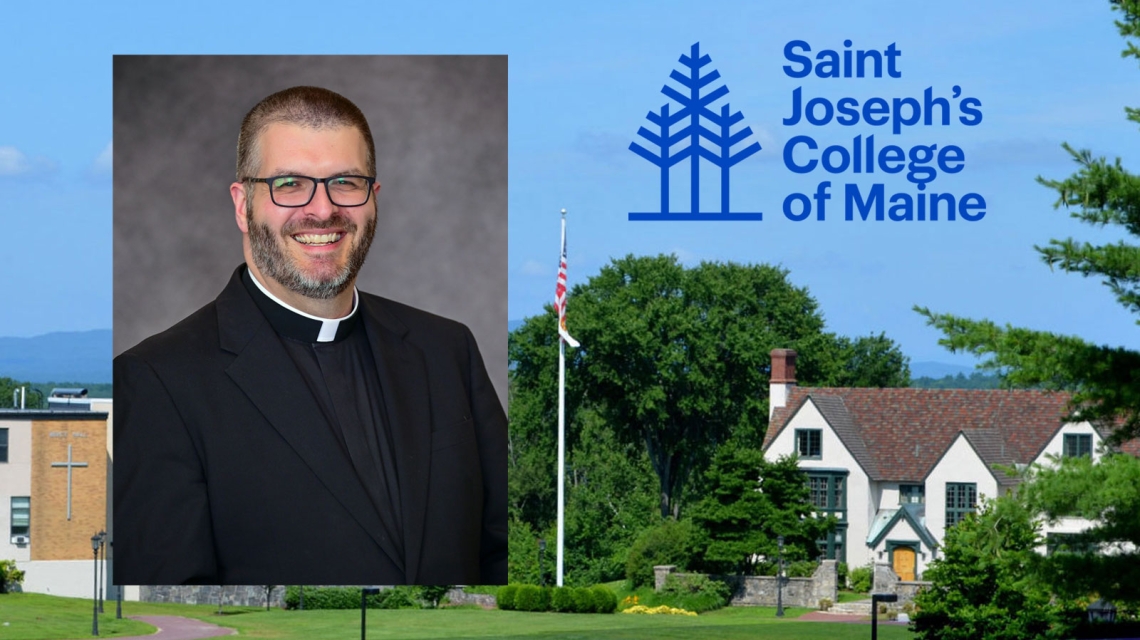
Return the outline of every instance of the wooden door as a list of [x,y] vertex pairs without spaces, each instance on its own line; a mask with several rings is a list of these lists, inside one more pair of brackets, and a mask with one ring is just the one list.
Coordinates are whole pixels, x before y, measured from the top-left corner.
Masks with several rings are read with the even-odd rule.
[[916,552],[912,547],[896,547],[893,551],[893,569],[902,581],[911,581],[915,580]]

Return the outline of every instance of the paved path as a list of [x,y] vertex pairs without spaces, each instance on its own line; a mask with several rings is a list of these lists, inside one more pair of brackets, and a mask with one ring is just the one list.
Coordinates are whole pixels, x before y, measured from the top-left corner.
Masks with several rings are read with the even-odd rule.
[[[859,622],[870,623],[871,619],[870,615],[864,615],[811,611],[795,619],[799,621],[840,622]],[[906,623],[887,621],[882,615],[878,621],[878,625],[885,625],[900,626],[908,624]]]
[[199,620],[176,616],[130,616],[130,618],[144,622],[158,628],[157,635],[135,636],[118,639],[122,640],[155,640],[159,638],[163,640],[194,640],[235,634],[236,630],[207,623]]

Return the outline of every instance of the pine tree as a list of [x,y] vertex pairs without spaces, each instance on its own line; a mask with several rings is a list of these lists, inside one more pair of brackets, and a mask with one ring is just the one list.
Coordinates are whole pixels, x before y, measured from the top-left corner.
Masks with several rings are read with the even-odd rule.
[[[954,352],[964,351],[988,358],[981,366],[1006,372],[1007,382],[1014,386],[1039,386],[1073,391],[1072,417],[1114,427],[1113,442],[1118,443],[1140,436],[1140,350],[1092,344],[1080,338],[1009,326],[1001,327],[988,320],[968,320],[948,314],[937,314],[924,307],[915,308],[946,336],[939,342]],[[1068,209],[1072,217],[1091,225],[1121,227],[1133,236],[1140,237],[1140,177],[1126,170],[1119,159],[1111,161],[1065,144],[1065,148],[1079,165],[1077,172],[1061,181],[1038,177],[1038,182],[1058,192],[1056,207]],[[1140,313],[1140,246],[1123,241],[1099,246],[1070,238],[1050,241],[1048,246],[1035,248],[1049,267],[1086,276],[1100,276],[1122,305],[1134,313]],[[1116,25],[1124,38],[1140,36],[1140,0],[1111,0],[1114,9],[1124,16]],[[1130,40],[1121,55],[1140,60],[1140,48]],[[1127,119],[1140,124],[1140,109],[1125,107]]]

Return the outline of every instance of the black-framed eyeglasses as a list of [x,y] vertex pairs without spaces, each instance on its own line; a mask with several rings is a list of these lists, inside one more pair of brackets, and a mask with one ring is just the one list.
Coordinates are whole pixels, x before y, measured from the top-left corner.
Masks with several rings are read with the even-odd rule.
[[292,175],[267,178],[246,178],[252,182],[260,182],[268,185],[273,204],[283,207],[300,207],[308,205],[314,196],[318,183],[324,183],[329,200],[335,205],[345,207],[363,206],[368,200],[376,179],[372,177],[352,175],[344,175],[321,178]]

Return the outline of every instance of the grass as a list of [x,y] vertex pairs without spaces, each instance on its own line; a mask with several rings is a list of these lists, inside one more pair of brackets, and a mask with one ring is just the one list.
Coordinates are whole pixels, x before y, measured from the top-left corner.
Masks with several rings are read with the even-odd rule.
[[838,596],[838,603],[852,602],[870,599],[870,594],[856,592],[843,590],[845,591],[839,591]]
[[[400,638],[423,640],[438,638],[496,638],[556,640],[574,640],[603,637],[620,639],[689,640],[695,637],[715,637],[719,640],[739,640],[761,637],[773,639],[833,640],[864,639],[870,634],[866,624],[799,622],[789,618],[804,614],[805,609],[788,610],[786,619],[776,619],[772,608],[732,607],[694,617],[617,614],[607,615],[558,614],[469,609],[419,610],[368,610],[368,638]],[[354,636],[359,631],[360,611],[268,611],[255,607],[227,607],[223,616],[216,615],[217,605],[186,605],[124,602],[124,615],[181,615],[237,629],[242,636],[253,638],[336,640]],[[7,640],[52,640],[90,637],[90,601],[33,594],[0,595],[0,624],[7,620],[11,626],[0,628],[0,638]],[[113,637],[150,632],[148,626],[123,620],[116,629],[112,603],[110,617],[101,618],[100,635]],[[913,637],[904,627],[886,626],[878,629],[883,640],[905,640]]]

